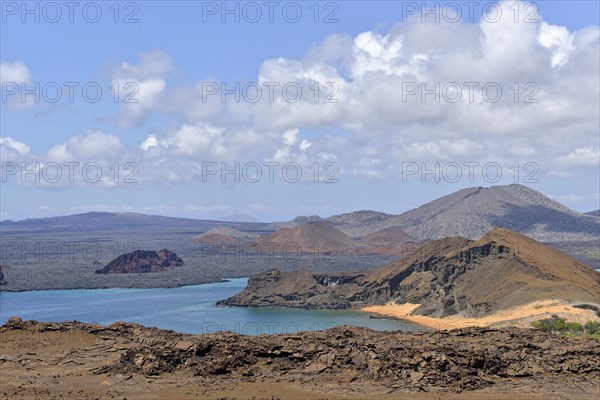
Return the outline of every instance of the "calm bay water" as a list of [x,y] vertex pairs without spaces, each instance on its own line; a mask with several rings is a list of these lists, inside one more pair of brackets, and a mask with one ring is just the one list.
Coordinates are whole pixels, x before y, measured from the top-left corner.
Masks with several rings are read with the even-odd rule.
[[83,290],[59,290],[16,292],[0,292],[0,323],[6,322],[10,316],[49,322],[76,320],[89,323],[110,324],[117,321],[131,322],[164,329],[170,329],[184,333],[208,333],[224,330],[229,330],[248,335],[280,333],[290,333],[303,330],[320,330],[340,325],[362,326],[377,330],[419,330],[421,327],[399,321],[369,318],[370,314],[357,311],[337,310],[320,311],[278,308],[253,308],[219,307],[214,306],[216,301],[232,296],[245,288],[248,279],[241,278],[222,283],[216,283],[165,289],[105,289]]

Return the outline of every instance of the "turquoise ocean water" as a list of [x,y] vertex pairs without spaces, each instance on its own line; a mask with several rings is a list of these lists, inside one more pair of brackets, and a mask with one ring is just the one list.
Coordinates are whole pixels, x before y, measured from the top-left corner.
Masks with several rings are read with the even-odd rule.
[[153,289],[105,289],[83,290],[59,290],[16,292],[0,292],[0,323],[4,323],[10,316],[16,316],[26,319],[54,322],[74,320],[90,323],[108,324],[118,321],[131,322],[186,333],[208,333],[224,330],[228,330],[250,335],[280,333],[289,333],[306,330],[320,330],[340,325],[362,326],[377,330],[398,330],[409,331],[422,329],[421,327],[400,321],[370,318],[371,314],[358,311],[334,310],[319,311],[277,308],[256,308],[216,307],[214,302],[229,297],[245,288],[248,279],[240,278],[225,282],[175,288]]

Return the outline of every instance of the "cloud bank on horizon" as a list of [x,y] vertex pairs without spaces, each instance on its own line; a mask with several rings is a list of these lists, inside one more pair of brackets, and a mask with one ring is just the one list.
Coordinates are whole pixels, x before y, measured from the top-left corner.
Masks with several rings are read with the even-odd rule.
[[[0,141],[3,164],[96,163],[109,170],[115,161],[140,166],[136,176],[142,184],[171,184],[201,182],[207,172],[207,161],[218,163],[297,163],[307,169],[312,165],[335,165],[337,177],[386,182],[406,172],[406,163],[497,163],[507,171],[515,162],[535,164],[537,177],[560,180],[582,175],[598,181],[600,117],[600,26],[591,26],[576,30],[544,22],[540,16],[515,21],[515,3],[525,16],[528,4],[501,0],[502,17],[492,21],[482,17],[477,23],[422,21],[417,14],[385,31],[371,30],[354,35],[335,33],[306,49],[302,58],[277,57],[265,60],[256,67],[259,73],[242,82],[222,82],[212,76],[186,85],[177,77],[186,73],[167,49],[145,48],[114,66],[106,76],[107,84],[132,89],[119,91],[119,108],[114,114],[96,116],[113,125],[114,129],[84,129],[43,149],[2,129]],[[1,82],[32,83],[37,76],[22,59],[1,60]],[[43,102],[19,101],[15,96],[2,105],[8,114],[49,106]],[[576,202],[573,196],[597,198],[598,187],[590,186],[576,194],[557,191],[568,202]],[[110,188],[120,184],[107,174],[98,181],[100,186]],[[125,137],[128,129],[146,132],[138,141]],[[54,190],[58,187],[43,181],[26,184]],[[130,95],[136,102],[124,101]]]

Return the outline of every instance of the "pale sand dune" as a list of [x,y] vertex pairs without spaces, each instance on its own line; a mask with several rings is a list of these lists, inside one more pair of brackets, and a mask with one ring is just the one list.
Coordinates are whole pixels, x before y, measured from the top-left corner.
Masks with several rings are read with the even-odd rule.
[[458,316],[452,316],[440,318],[411,314],[421,304],[389,304],[381,306],[368,306],[360,310],[401,319],[435,329],[451,329],[467,327],[484,327],[512,325],[510,326],[530,327],[530,322],[539,319],[546,318],[554,314],[569,321],[583,323],[592,320],[599,320],[595,311],[576,308],[562,300],[542,300],[511,308],[480,318],[470,318]]

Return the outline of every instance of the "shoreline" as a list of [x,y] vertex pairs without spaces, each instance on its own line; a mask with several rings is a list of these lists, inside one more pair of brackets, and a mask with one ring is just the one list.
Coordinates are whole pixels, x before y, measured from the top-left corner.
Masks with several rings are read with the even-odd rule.
[[55,291],[84,290],[98,290],[121,289],[173,289],[185,287],[195,286],[218,283],[224,283],[229,282],[233,279],[246,279],[249,277],[235,277],[231,278],[218,278],[204,282],[194,283],[187,283],[175,285],[161,285],[155,286],[151,285],[145,286],[137,286],[133,285],[127,286],[109,286],[87,287],[58,288],[38,289],[10,289],[8,290],[0,287],[0,293],[15,293],[32,292]]
[[378,306],[371,306],[363,307],[358,310],[375,314],[420,325],[436,330],[447,330],[470,327],[480,327],[478,328],[512,326],[526,328],[530,328],[530,323],[535,320],[546,318],[554,314],[567,320],[582,323],[591,320],[596,321],[600,320],[595,311],[573,307],[580,303],[573,303],[562,300],[540,300],[531,303],[499,311],[493,314],[481,317],[465,317],[461,316],[433,317],[421,315],[413,315],[414,310],[418,308],[420,304],[389,304]]

